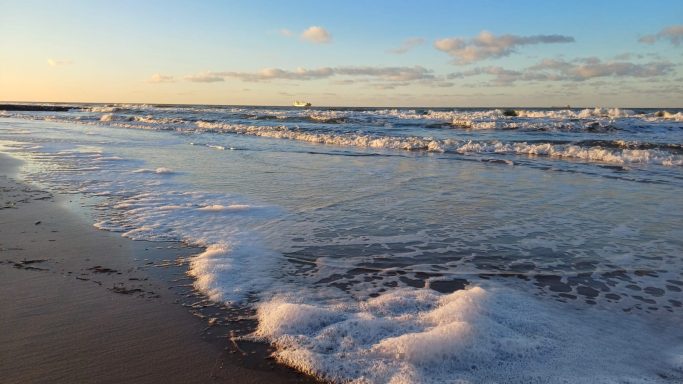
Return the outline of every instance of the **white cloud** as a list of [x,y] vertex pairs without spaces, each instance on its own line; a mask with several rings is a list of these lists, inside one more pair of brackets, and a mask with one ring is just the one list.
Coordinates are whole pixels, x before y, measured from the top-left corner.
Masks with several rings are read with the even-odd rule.
[[496,36],[487,31],[482,31],[478,36],[468,39],[455,37],[436,40],[434,44],[435,48],[445,52],[454,58],[454,64],[467,64],[491,58],[497,58],[509,55],[514,52],[517,47],[527,45],[557,43],[567,43],[575,41],[573,37],[560,35],[542,35],[526,36],[506,35]]
[[420,37],[412,37],[404,40],[400,46],[394,49],[389,50],[390,53],[399,54],[403,54],[416,47],[424,43],[424,39]]
[[301,34],[301,38],[310,42],[315,43],[330,43],[332,39],[331,35],[325,28],[318,26],[312,26],[307,29]]
[[149,83],[159,84],[160,83],[168,83],[175,82],[175,78],[173,76],[156,73],[151,76],[147,81]]
[[349,85],[357,83],[357,81],[352,79],[339,79],[341,80],[336,80],[332,81],[333,84],[340,85]]
[[641,37],[638,41],[642,43],[648,44],[652,44],[659,40],[668,40],[672,45],[679,46],[683,41],[683,25],[674,25],[662,29],[656,34],[652,35],[648,35]]
[[306,81],[317,80],[338,77],[334,80],[334,84],[351,84],[363,82],[373,87],[387,89],[394,87],[412,84],[420,84],[441,87],[451,86],[451,83],[444,82],[445,78],[434,75],[433,71],[420,66],[402,67],[341,66],[343,67],[325,67],[309,69],[303,68],[298,68],[294,70],[289,70],[277,68],[268,68],[255,72],[233,72],[229,71],[219,72],[205,72],[194,75],[184,76],[185,80],[196,82],[216,82],[223,81],[228,78],[232,78],[247,82],[263,82],[281,80]]
[[420,66],[406,67],[341,67],[335,68],[335,73],[340,75],[363,76],[373,77],[388,81],[401,82],[419,80],[431,80],[435,78],[432,71]]
[[497,66],[492,66],[488,67],[480,67],[472,69],[468,71],[461,72],[450,74],[448,77],[452,79],[456,79],[480,75],[489,75],[494,76],[493,82],[497,85],[505,85],[510,84],[516,81],[524,79],[524,73],[519,71],[510,70]]
[[571,61],[557,60],[547,60],[529,68],[532,70],[550,70],[563,79],[567,80],[582,81],[599,77],[625,77],[648,78],[662,76],[666,75],[672,72],[674,67],[671,63],[664,61],[641,63],[636,63],[625,61],[603,61],[594,57],[576,59]]
[[613,59],[616,60],[625,60],[638,59],[642,59],[646,56],[642,54],[638,54],[627,52],[624,53],[620,54],[614,56]]
[[287,70],[276,68],[266,68],[256,72],[213,72],[212,74],[216,76],[237,78],[243,81],[252,82],[264,81],[280,79],[293,80],[311,80],[329,77],[334,75],[334,69],[327,67],[315,69],[298,68],[295,70]]
[[61,60],[49,58],[48,60],[47,58],[47,64],[52,67],[62,66],[74,64],[73,63],[71,60]]
[[368,77],[385,81],[398,82],[422,80],[431,80],[436,79],[432,71],[420,66],[406,67],[373,67],[365,66],[361,67],[349,66],[343,67],[324,67],[312,69],[299,68],[295,70],[287,70],[276,68],[267,68],[257,72],[208,72],[211,76],[224,78],[229,77],[236,78],[244,81],[253,82],[275,80],[313,80],[327,78],[335,76]]
[[278,31],[278,32],[281,36],[288,37],[289,37],[293,36],[293,32],[290,30],[286,28],[283,28]]
[[368,85],[373,88],[379,90],[392,90],[398,87],[411,85],[407,82],[400,82],[398,83],[372,83]]
[[471,70],[449,74],[448,79],[460,79],[473,76],[484,75],[492,76],[491,84],[500,86],[513,84],[518,81],[568,81],[579,82],[599,78],[615,77],[624,78],[645,78],[652,79],[667,75],[673,72],[674,65],[664,61],[644,63],[636,63],[624,61],[603,61],[597,58],[592,57],[588,58],[581,58],[569,61],[562,59],[545,59],[537,64],[521,70],[511,70],[496,66],[471,68]]
[[191,82],[209,83],[216,82],[220,82],[224,81],[224,77],[220,73],[210,72],[204,72],[198,74],[185,76],[184,79]]

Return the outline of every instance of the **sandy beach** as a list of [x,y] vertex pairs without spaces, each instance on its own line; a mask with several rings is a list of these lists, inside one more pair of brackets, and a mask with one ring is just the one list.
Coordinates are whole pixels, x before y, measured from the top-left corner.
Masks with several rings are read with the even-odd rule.
[[[78,213],[69,208],[76,204],[67,196],[60,196],[17,181],[15,173],[21,162],[0,154],[0,308],[0,378],[3,383],[222,383],[305,382],[310,380],[261,358],[251,363],[228,340],[226,327],[211,327],[213,321],[183,302],[196,300],[182,267],[158,268],[162,263],[191,255],[198,250],[172,243],[154,243],[128,240],[114,233],[97,230]],[[256,351],[246,353],[256,355]]]

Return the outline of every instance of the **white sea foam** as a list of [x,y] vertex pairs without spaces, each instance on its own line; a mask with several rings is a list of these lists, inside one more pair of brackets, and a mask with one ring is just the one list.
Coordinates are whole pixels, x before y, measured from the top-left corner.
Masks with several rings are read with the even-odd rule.
[[682,112],[678,112],[674,114],[667,111],[660,111],[648,116],[650,117],[649,118],[655,121],[659,119],[673,120],[679,122],[683,121],[683,114]]
[[324,305],[307,303],[299,296],[277,297],[258,305],[259,326],[254,336],[273,342],[278,348],[275,358],[302,371],[334,382],[383,383],[423,383],[440,382],[573,383],[670,382],[658,377],[659,373],[671,379],[683,379],[683,373],[679,369],[680,351],[662,349],[664,335],[634,322],[622,321],[598,310],[572,313],[515,291],[499,287],[487,288],[475,287],[444,295],[425,289],[399,289],[362,302],[334,302]]
[[174,171],[168,168],[164,167],[159,167],[155,169],[145,169],[147,168],[138,169],[131,171],[134,173],[145,173],[166,174],[171,174],[175,173]]
[[526,118],[541,119],[542,124],[543,120],[556,119],[583,119],[606,118],[614,118],[635,117],[635,112],[631,110],[616,108],[609,109],[597,107],[592,109],[584,109],[579,111],[567,109],[549,110],[533,110],[517,109],[513,110],[516,115],[507,115],[506,112],[500,109],[496,109],[477,111],[460,110],[444,111],[437,111],[431,110],[424,113],[418,113],[413,110],[389,110],[371,111],[374,113],[381,115],[410,120],[432,120],[451,121],[476,119],[489,120],[499,119],[510,120],[514,120],[517,118]]
[[625,109],[615,108],[608,109],[602,108],[596,108],[592,110],[585,109],[578,113],[578,117],[582,118],[589,117],[599,117],[620,118],[632,116],[635,114],[634,111]]
[[85,109],[90,112],[101,113],[107,113],[118,112],[124,110],[147,110],[154,107],[146,104],[113,104],[111,105],[93,105]]
[[[164,167],[153,169],[130,169],[133,163],[116,156],[105,155],[101,150],[87,146],[52,150],[45,148],[37,155],[40,162],[50,162],[50,172],[37,174],[38,180],[63,187],[70,192],[76,191],[106,198],[111,210],[103,211],[104,215],[94,226],[101,229],[120,232],[123,236],[136,240],[163,241],[182,241],[190,245],[204,247],[204,251],[191,260],[189,273],[196,277],[195,286],[214,300],[225,302],[242,301],[249,295],[267,290],[278,270],[276,265],[283,260],[279,254],[269,249],[255,228],[263,228],[265,224],[279,217],[281,211],[277,207],[251,204],[240,197],[217,193],[188,192],[174,190],[180,186],[167,178],[173,171]],[[29,153],[33,146],[29,143],[3,141],[1,147]],[[107,167],[98,167],[103,161],[107,161]],[[92,174],[84,174],[86,169]]]
[[274,282],[273,273],[274,265],[279,259],[277,254],[262,247],[258,241],[243,241],[230,244],[213,244],[207,247],[205,251],[193,258],[190,265],[189,273],[196,278],[194,285],[197,289],[204,293],[212,300],[219,302],[229,302],[242,301],[249,295],[265,291]]
[[219,204],[215,204],[213,205],[205,206],[197,209],[200,211],[209,212],[228,212],[245,211],[253,208],[249,205],[243,204],[233,204],[228,206],[224,206]]
[[478,141],[463,141],[448,139],[436,139],[428,137],[409,137],[387,136],[379,137],[360,134],[326,134],[295,130],[284,127],[271,127],[218,123],[201,122],[197,123],[198,128],[209,131],[226,132],[271,138],[295,140],[313,143],[346,146],[408,150],[422,150],[432,152],[487,153],[529,155],[623,164],[639,163],[644,164],[655,164],[669,166],[678,166],[683,165],[683,156],[674,154],[661,150],[653,150],[610,149],[597,146],[593,147],[584,147],[572,144],[532,143],[508,143],[497,141],[484,142]]
[[[264,290],[273,280],[272,272],[278,270],[274,266],[281,260],[278,254],[268,249],[263,242],[250,228],[277,214],[277,208],[261,206],[257,209],[248,204],[237,202],[235,198],[213,194],[171,192],[159,193],[139,193],[120,201],[113,207],[120,212],[109,219],[98,222],[96,226],[102,229],[124,231],[123,236],[134,239],[183,241],[189,244],[207,248],[204,252],[192,259],[189,272],[196,277],[195,287],[208,295],[211,299],[222,302],[243,300],[248,294]],[[231,215],[216,215],[221,213],[228,213]],[[207,203],[198,206],[200,202]]]
[[129,120],[136,122],[143,123],[151,125],[162,125],[181,124],[186,122],[183,119],[177,118],[167,118],[159,117],[152,115],[147,115],[143,116],[134,116]]
[[616,108],[608,109],[597,108],[578,111],[568,110],[515,110],[512,116],[506,115],[504,111],[498,110],[464,112],[460,113],[454,112],[450,120],[454,126],[476,130],[501,130],[510,129],[556,131],[601,131],[615,129],[614,125],[619,119],[619,124],[626,122],[626,127],[630,127],[631,123],[627,118],[632,118],[653,121],[653,117],[648,115],[636,116],[633,111]]
[[112,115],[110,114],[117,111],[121,109],[119,107],[107,106],[94,106],[89,108],[89,111],[93,112],[104,113],[105,113],[105,117],[107,114]]
[[668,166],[678,166],[683,165],[683,156],[671,154],[665,151],[652,150],[611,149],[599,147],[586,147],[570,144],[553,144],[549,143],[531,144],[525,142],[517,143],[493,142],[481,142],[453,143],[442,148],[461,153],[485,153],[518,154],[545,156],[560,158],[564,158],[620,164],[658,164]]

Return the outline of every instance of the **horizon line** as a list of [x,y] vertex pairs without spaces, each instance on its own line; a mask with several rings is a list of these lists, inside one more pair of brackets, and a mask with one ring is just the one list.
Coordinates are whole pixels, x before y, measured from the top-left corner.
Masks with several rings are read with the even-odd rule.
[[310,108],[314,109],[317,108],[408,108],[423,109],[436,108],[440,109],[447,108],[469,108],[480,109],[487,108],[504,109],[527,108],[566,109],[583,109],[606,108],[633,109],[655,109],[659,108],[672,109],[683,109],[683,106],[659,106],[653,107],[631,106],[571,106],[570,104],[563,106],[532,106],[528,105],[506,106],[497,105],[481,106],[422,106],[418,105],[404,106],[395,106],[386,105],[382,106],[368,105],[363,106],[357,105],[313,105],[309,107],[294,107],[290,104],[275,105],[271,104],[223,104],[201,103],[167,103],[145,102],[98,102],[76,101],[10,101],[1,100],[0,104],[10,105],[15,104],[55,104],[67,105],[90,104],[140,105],[180,106],[206,106],[229,107],[289,107],[305,109]]

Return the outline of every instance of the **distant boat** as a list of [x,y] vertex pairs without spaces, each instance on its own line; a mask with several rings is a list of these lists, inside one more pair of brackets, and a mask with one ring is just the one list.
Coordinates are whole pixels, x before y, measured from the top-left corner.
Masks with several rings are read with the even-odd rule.
[[310,107],[311,105],[311,103],[302,101],[294,101],[293,106],[296,107]]

